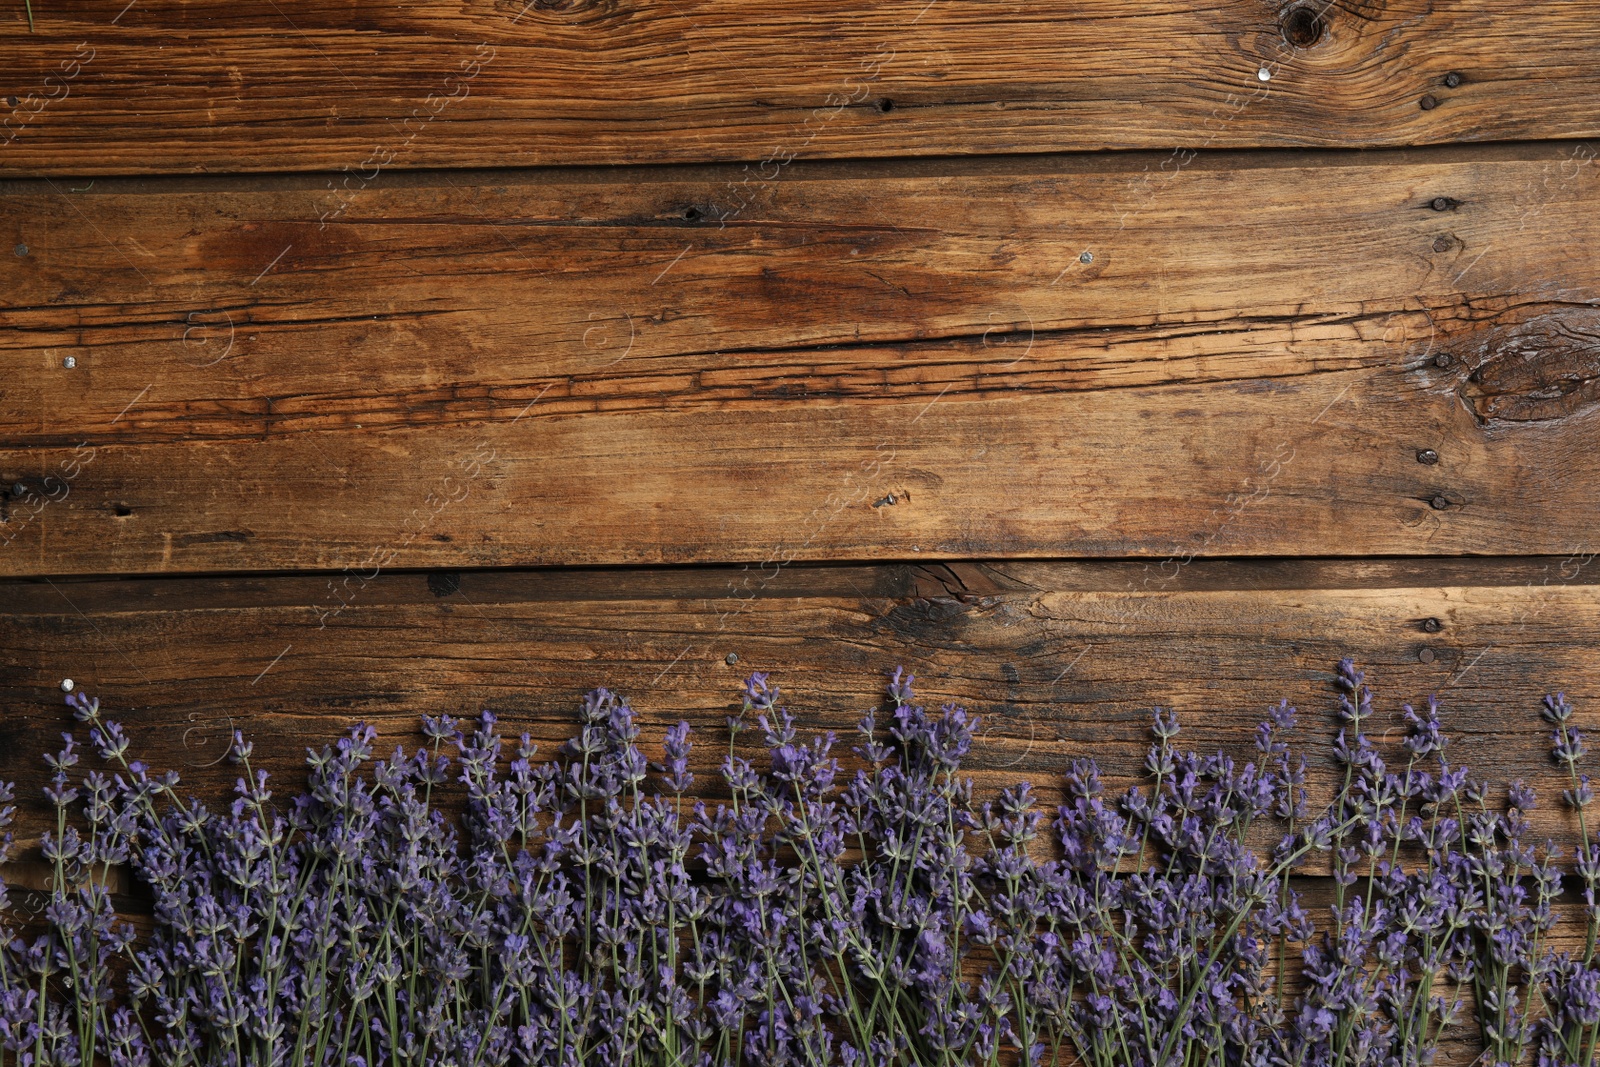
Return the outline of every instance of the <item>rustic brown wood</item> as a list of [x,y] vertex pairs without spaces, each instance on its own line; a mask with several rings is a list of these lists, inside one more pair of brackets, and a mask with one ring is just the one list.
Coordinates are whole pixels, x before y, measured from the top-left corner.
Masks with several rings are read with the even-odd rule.
[[13,371],[0,396],[2,570],[13,575],[416,567],[1145,555],[1564,553],[1588,548],[1600,480],[1595,397],[1600,183],[1564,149],[1544,146],[1458,153],[1208,157],[1165,185],[1145,188],[1147,158],[810,168],[723,227],[706,221],[734,172],[428,177],[368,192],[322,226],[318,188],[303,180],[97,183],[87,194],[26,182],[5,193],[9,235],[27,254],[8,256],[0,339]]
[[962,568],[787,568],[750,600],[729,571],[679,572],[663,596],[655,572],[577,575],[596,592],[575,600],[572,575],[461,573],[453,585],[437,574],[382,574],[336,615],[322,614],[335,600],[326,578],[11,582],[0,593],[15,608],[0,620],[0,642],[12,666],[0,684],[0,778],[19,783],[19,841],[34,841],[42,823],[43,750],[70,722],[57,683],[68,676],[128,724],[142,756],[178,770],[201,795],[222,798],[237,772],[220,759],[229,728],[244,729],[286,788],[298,783],[300,755],[360,718],[379,728],[382,749],[418,743],[417,715],[495,710],[512,736],[526,728],[548,750],[574,730],[581,693],[603,683],[631,698],[653,752],[663,727],[684,717],[699,731],[695,767],[704,796],[718,796],[714,770],[739,682],[752,670],[772,671],[803,731],[848,731],[861,710],[883,702],[883,671],[901,664],[916,675],[924,704],[960,703],[985,718],[969,766],[983,794],[1025,777],[1052,799],[1070,758],[1093,756],[1116,788],[1137,776],[1153,704],[1177,709],[1188,745],[1249,756],[1252,728],[1281,697],[1302,708],[1301,735],[1316,791],[1332,789],[1333,665],[1345,653],[1363,663],[1378,694],[1379,718],[1370,731],[1398,756],[1401,703],[1440,694],[1453,758],[1497,785],[1524,777],[1546,800],[1534,813],[1536,829],[1570,845],[1576,829],[1557,801],[1560,785],[1537,704],[1546,691],[1565,690],[1585,726],[1600,710],[1600,672],[1589,652],[1600,633],[1600,571],[1589,557],[1482,563],[1477,584],[1460,584],[1457,563],[1441,565],[1430,583],[1425,561],[1395,563],[1386,579],[1368,563],[1307,562],[1296,587],[1289,562],[1194,562],[1168,577],[1156,568],[995,562]]
[[790,159],[1130,148],[1395,145],[1600,134],[1600,77],[1592,62],[1600,34],[1583,3],[1522,4],[1512,0],[1311,0],[1144,5],[1118,0],[1031,2],[1004,10],[949,0],[897,0],[864,8],[808,2],[765,4],[747,0],[506,0],[470,5],[427,0],[406,7],[251,0],[174,5],[54,0],[37,8],[37,33],[28,34],[21,4],[7,9],[6,88],[0,118],[0,165],[13,173],[62,175],[299,170],[339,171],[350,188],[384,181],[395,168],[742,160],[777,171]]
[[[651,751],[670,722],[694,723],[696,793],[712,800],[739,680],[770,670],[805,732],[849,729],[897,663],[915,672],[924,704],[961,703],[984,718],[968,767],[982,795],[1027,777],[1052,804],[1070,758],[1094,757],[1114,791],[1137,780],[1152,704],[1178,709],[1184,744],[1250,758],[1253,726],[1280,696],[1298,705],[1315,798],[1334,788],[1332,665],[1351,653],[1379,688],[1379,744],[1401,760],[1399,703],[1441,694],[1451,755],[1495,785],[1521,777],[1540,790],[1535,831],[1574,845],[1537,699],[1562,688],[1589,729],[1600,693],[1600,594],[1593,517],[1600,500],[1600,200],[1595,20],[1577,3],[1286,0],[1136,8],[1120,0],[989,7],[913,0],[848,11],[732,0],[498,0],[488,5],[99,4],[51,0],[28,36],[16,7],[0,101],[0,176],[0,253],[0,638],[0,778],[18,782],[21,859],[2,872],[13,886],[43,888],[44,752],[70,724],[59,685],[68,676],[130,726],[139,754],[221,803],[237,772],[220,758],[230,728],[244,728],[284,792],[298,787],[303,753],[359,719],[377,724],[383,747],[418,743],[417,715],[492,710],[550,750],[575,729],[580,694],[603,683],[632,698]],[[148,900],[125,869],[110,876],[117,906],[148,927]],[[1471,1063],[1477,1038],[1468,1017],[1451,1029],[1440,1062]],[[1315,905],[1329,890],[1315,861],[1296,880]]]

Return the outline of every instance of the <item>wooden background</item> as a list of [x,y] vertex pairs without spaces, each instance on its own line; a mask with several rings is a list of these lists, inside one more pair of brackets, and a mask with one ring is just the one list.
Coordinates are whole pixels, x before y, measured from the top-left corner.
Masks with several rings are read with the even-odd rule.
[[[38,0],[31,34],[19,0],[0,13],[0,359],[0,777],[19,782],[22,843],[41,830],[42,752],[69,723],[58,685],[69,676],[127,722],[146,755],[220,796],[234,775],[218,758],[234,725],[291,781],[304,747],[364,718],[389,742],[413,740],[417,714],[491,709],[550,743],[568,735],[581,693],[603,683],[631,697],[653,742],[678,717],[717,732],[749,670],[771,671],[806,729],[844,729],[904,664],[930,705],[954,700],[985,716],[972,767],[984,790],[1027,776],[1048,796],[1071,756],[1094,755],[1117,785],[1136,773],[1152,704],[1177,708],[1193,744],[1241,750],[1269,703],[1296,702],[1317,782],[1330,768],[1334,661],[1348,653],[1370,670],[1386,731],[1404,701],[1440,694],[1456,757],[1495,780],[1523,777],[1555,799],[1538,699],[1559,688],[1600,725],[1600,525],[1600,29],[1581,0],[1223,0],[1216,2],[889,0],[866,7],[801,0],[419,0],[413,3]],[[1548,802],[1537,827],[1570,844],[1576,828]]]

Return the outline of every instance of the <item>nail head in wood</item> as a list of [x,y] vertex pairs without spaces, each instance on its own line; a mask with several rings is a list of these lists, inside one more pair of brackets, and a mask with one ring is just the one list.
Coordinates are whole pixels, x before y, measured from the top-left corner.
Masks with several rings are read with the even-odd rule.
[[738,657],[736,653],[730,652],[725,657],[725,663],[732,666],[738,662]]
[[1422,449],[1417,454],[1417,461],[1426,465],[1433,465],[1439,463],[1439,455],[1437,451],[1432,449]]
[[459,590],[461,582],[459,572],[436,572],[428,575],[426,582],[428,589],[436,598],[452,595]]
[[1431,506],[1436,510],[1445,510],[1451,505],[1447,498],[1441,495],[1435,495],[1430,502]]
[[1437,105],[1438,101],[1433,95],[1429,94],[1423,96],[1418,103],[1422,110],[1433,110]]
[[1442,623],[1437,617],[1429,617],[1423,621],[1422,628],[1425,632],[1432,633],[1440,632],[1443,628]]
[[1433,650],[1429,648],[1424,648],[1418,652],[1418,660],[1423,663],[1431,663],[1435,658],[1435,654]]

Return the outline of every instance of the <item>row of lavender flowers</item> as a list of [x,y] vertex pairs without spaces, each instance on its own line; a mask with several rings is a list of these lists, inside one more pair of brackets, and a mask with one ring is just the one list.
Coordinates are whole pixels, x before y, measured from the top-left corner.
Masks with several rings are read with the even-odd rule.
[[[1547,945],[1564,879],[1554,849],[1527,844],[1530,791],[1514,782],[1504,805],[1446,759],[1436,703],[1405,709],[1404,770],[1390,769],[1363,729],[1373,709],[1361,671],[1339,664],[1342,785],[1326,808],[1307,803],[1304,762],[1286,744],[1296,711],[1280,704],[1259,727],[1253,762],[1177,750],[1175,717],[1157,710],[1146,785],[1109,799],[1091,762],[1073,761],[1050,835],[1025,781],[979,805],[960,770],[978,722],[954,706],[934,715],[914,703],[911,678],[895,671],[889,719],[862,717],[853,776],[843,773],[830,736],[802,741],[766,675],[750,676],[720,771],[728,802],[691,802],[688,724],[669,729],[653,775],[628,704],[602,688],[584,698],[582,730],[551,761],[536,763],[530,738],[503,747],[489,712],[472,722],[423,718],[426,745],[376,761],[366,725],[309,757],[309,789],[280,809],[240,734],[230,751],[243,770],[230,811],[218,812],[176,792],[177,778],[129,759],[126,733],[80,693],[68,698],[105,770],[80,775],[75,741],[48,757],[58,827],[43,842],[55,870],[47,905],[29,917],[0,896],[11,925],[0,935],[0,1059],[21,1064],[380,1064],[930,1065],[1069,1062],[1125,1067],[1227,1064],[1429,1064],[1450,1021],[1475,1014],[1488,1063],[1592,1064],[1600,1015],[1600,962],[1595,959],[1600,850],[1586,841],[1573,864],[1588,926],[1582,953],[1554,953]],[[1557,695],[1543,703],[1580,821],[1591,795],[1570,705]],[[140,937],[116,915],[104,884],[115,866],[130,865],[154,900],[153,928]],[[1318,851],[1335,871],[1332,910],[1314,924],[1289,875]],[[761,766],[740,754],[743,729],[762,733]],[[453,781],[465,784],[465,805],[434,796]],[[1281,839],[1266,851],[1250,847],[1265,826]]]

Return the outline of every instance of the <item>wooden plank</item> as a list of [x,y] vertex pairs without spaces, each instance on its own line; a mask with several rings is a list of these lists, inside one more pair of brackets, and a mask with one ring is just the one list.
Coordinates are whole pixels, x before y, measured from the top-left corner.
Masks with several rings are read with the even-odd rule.
[[778,6],[745,0],[640,0],[636,3],[504,0],[472,6],[429,0],[392,9],[323,1],[286,8],[267,0],[125,7],[125,0],[51,0],[29,35],[21,7],[10,9],[0,164],[15,174],[80,176],[127,173],[325,170],[364,187],[398,168],[745,160],[779,171],[789,159],[1133,148],[1391,145],[1589,136],[1600,133],[1600,77],[1592,63],[1600,32],[1580,0],[1529,5],[1510,0],[1330,4],[1319,0],[1142,5],[1123,0],[1032,0],[997,13],[985,4],[896,0],[863,9],[798,0]]
[[1139,191],[1149,157],[807,168],[724,227],[698,209],[726,191],[732,170],[428,176],[369,192],[320,222],[318,187],[304,179],[103,182],[81,195],[23,182],[5,190],[7,255],[0,341],[13,372],[0,388],[1,571],[49,575],[309,569],[1031,557],[1561,553],[1588,549],[1600,485],[1597,412],[1600,185],[1562,149],[1546,146],[1454,152],[1207,157],[1148,196]]
[[1139,161],[817,169],[726,228],[684,221],[685,207],[707,202],[727,173],[416,180],[404,189],[376,190],[322,227],[305,182],[286,178],[258,191],[212,181],[107,183],[72,198],[24,183],[4,195],[13,234],[28,254],[6,258],[0,340],[17,372],[0,395],[1,570],[16,575],[737,561],[1293,553],[1556,553],[1587,549],[1600,487],[1597,412],[1600,262],[1580,251],[1600,241],[1600,186],[1550,148],[1489,150],[1452,160],[1385,155],[1206,158],[1134,214],[1118,209]]
[[[994,563],[948,568],[787,568],[749,599],[729,571],[682,570],[666,580],[655,571],[562,575],[489,572],[380,575],[335,615],[317,607],[334,602],[325,578],[9,582],[0,591],[14,610],[0,618],[0,646],[11,668],[0,682],[0,779],[18,781],[22,840],[34,840],[44,817],[42,747],[70,722],[57,683],[69,676],[122,718],[151,762],[174,767],[203,795],[222,797],[236,774],[220,757],[230,727],[248,732],[259,760],[293,786],[301,753],[360,718],[377,726],[382,748],[418,742],[417,715],[495,710],[512,736],[526,729],[548,750],[574,729],[579,696],[603,683],[631,698],[652,747],[667,724],[687,718],[701,740],[694,762],[703,795],[718,796],[714,773],[739,682],[752,670],[771,671],[805,732],[848,731],[862,709],[883,702],[884,671],[904,664],[928,707],[957,701],[985,718],[969,766],[982,793],[1026,777],[1050,800],[1071,757],[1092,756],[1118,788],[1138,776],[1153,704],[1177,709],[1188,745],[1249,756],[1253,727],[1280,697],[1302,709],[1300,736],[1316,790],[1332,789],[1333,664],[1346,653],[1368,668],[1380,715],[1370,731],[1391,755],[1400,753],[1400,703],[1440,694],[1452,759],[1496,784],[1523,777],[1541,793],[1535,829],[1570,845],[1576,829],[1555,800],[1561,787],[1537,705],[1547,691],[1564,690],[1587,729],[1600,713],[1600,671],[1589,652],[1600,635],[1600,569],[1587,557],[1478,562],[1480,582],[1460,585],[1459,562],[1402,561],[1379,575],[1370,562],[1192,562],[1159,585],[1141,565]],[[575,600],[575,580],[593,591]]]

